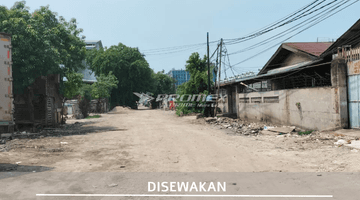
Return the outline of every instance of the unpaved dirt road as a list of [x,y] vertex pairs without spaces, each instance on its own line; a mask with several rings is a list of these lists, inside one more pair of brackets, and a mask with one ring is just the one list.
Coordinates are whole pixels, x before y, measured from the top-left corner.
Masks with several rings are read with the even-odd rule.
[[[8,151],[0,152],[0,199],[34,199],[38,200],[49,199],[189,199],[207,199],[206,197],[164,196],[177,194],[192,195],[220,195],[211,199],[223,199],[221,195],[276,195],[270,199],[294,199],[276,196],[280,195],[326,195],[325,199],[354,200],[359,198],[360,173],[353,173],[360,171],[359,152],[343,147],[335,147],[332,140],[313,140],[309,136],[299,137],[286,137],[277,135],[249,137],[235,135],[228,129],[221,129],[205,123],[204,119],[196,119],[192,117],[178,117],[171,111],[117,108],[116,112],[105,114],[99,119],[68,120],[69,124],[59,132],[55,131],[47,136],[36,139],[17,139],[7,142]],[[226,192],[177,192],[149,191],[149,182],[165,182],[163,181],[192,182],[197,184],[203,182],[218,182],[226,184]],[[295,197],[295,199],[319,199],[318,197]],[[240,197],[225,197],[225,199],[239,199]],[[351,173],[324,173],[338,171]],[[251,197],[252,200],[269,198]]]
[[0,152],[0,163],[14,165],[19,162],[17,168],[21,171],[41,171],[45,169],[60,172],[280,172],[332,172],[336,171],[355,172],[360,172],[359,152],[354,152],[347,148],[340,148],[334,147],[333,143],[309,145],[307,141],[300,138],[288,138],[272,136],[247,137],[228,134],[229,130],[221,130],[210,125],[205,124],[203,120],[197,120],[192,117],[177,117],[172,111],[152,110],[142,109],[134,110],[118,107],[116,112],[104,114],[98,119],[69,120],[68,123],[81,122],[83,129],[88,130],[87,134],[56,137],[47,137],[39,139],[24,139],[12,141],[14,148],[7,152]]

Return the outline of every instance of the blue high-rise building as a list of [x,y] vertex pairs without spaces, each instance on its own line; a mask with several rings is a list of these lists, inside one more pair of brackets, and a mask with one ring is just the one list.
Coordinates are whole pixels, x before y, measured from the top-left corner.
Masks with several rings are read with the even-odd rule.
[[[178,86],[190,80],[190,75],[189,71],[183,70],[178,70],[172,69],[166,74],[176,80],[175,85],[176,90]],[[212,71],[212,81],[215,82],[216,80],[216,74],[214,68],[214,66],[212,66],[213,70]],[[212,62],[211,65],[214,65]]]
[[174,79],[175,79],[176,83],[175,81],[175,88],[176,88],[180,85],[186,82],[190,79],[190,73],[188,71],[182,70],[177,70],[174,69],[170,70],[167,74]]

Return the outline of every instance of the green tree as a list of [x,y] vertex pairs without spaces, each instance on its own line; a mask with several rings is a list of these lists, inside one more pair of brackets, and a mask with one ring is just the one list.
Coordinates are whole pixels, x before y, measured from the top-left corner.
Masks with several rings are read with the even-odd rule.
[[153,71],[144,57],[137,48],[131,48],[120,43],[116,46],[112,46],[106,50],[102,49],[97,50],[93,49],[87,52],[86,61],[92,71],[98,76],[101,74],[108,74],[111,70],[118,80],[117,88],[112,90],[111,95],[111,106],[120,105],[135,107],[138,99],[132,92],[144,92],[153,91],[155,86],[153,76]]
[[[175,88],[174,86],[175,80],[169,76],[165,74],[164,75],[164,70],[160,71],[162,72],[158,72],[153,74],[154,84],[154,89],[153,93],[154,97],[156,97],[160,94],[174,94],[175,92]],[[152,108],[156,108],[157,107],[159,102],[153,101],[152,102]]]
[[104,98],[109,98],[111,94],[112,89],[118,87],[118,82],[119,82],[115,76],[116,75],[113,75],[111,71],[110,71],[108,75],[100,74],[101,75],[97,77],[97,83],[96,81],[93,85],[92,83],[92,98],[98,99],[96,107],[97,112],[101,112],[101,106],[102,108],[101,99]]
[[[190,74],[190,79],[186,82],[179,86],[178,87],[177,92],[180,96],[186,94],[194,94],[207,95],[209,94],[208,87],[207,59],[206,55],[202,60],[199,55],[197,52],[193,53],[186,62],[186,69]],[[199,113],[204,113],[205,109],[205,106],[199,106],[205,104],[205,101],[197,102],[196,101],[190,102],[181,102],[177,98],[177,102],[180,106],[178,106],[176,111],[177,115],[192,113],[192,112]],[[191,107],[185,106],[181,106],[182,104],[180,103],[190,103],[195,105]],[[210,79],[210,83],[211,87],[214,84],[211,77]]]
[[83,84],[81,88],[79,90],[78,100],[79,108],[84,118],[85,118],[88,116],[90,109],[90,103],[92,99],[92,94],[91,96],[92,90],[92,86],[87,84]]
[[154,93],[159,94],[174,94],[175,92],[175,88],[174,86],[175,80],[173,79],[169,76],[165,74],[163,73],[165,72],[158,72],[153,74],[153,77],[155,81],[155,89]]
[[67,72],[65,76],[66,76],[67,80],[68,81],[64,82],[64,97],[68,99],[71,99],[79,95],[79,91],[83,84],[82,78],[83,80],[83,74],[74,72],[75,71],[71,71]]
[[97,83],[96,81],[93,85],[92,83],[92,97],[96,99],[105,98],[106,98],[110,97],[111,91],[113,88],[117,88],[117,85],[119,81],[117,79],[112,73],[111,70],[108,75],[100,74],[101,75],[97,77]]
[[[83,29],[78,29],[76,20],[72,19],[68,22],[62,17],[57,17],[57,14],[51,11],[48,6],[43,6],[31,13],[29,8],[25,6],[25,1],[16,2],[12,8],[8,9],[4,6],[0,6],[0,32],[12,34],[12,54],[13,66],[14,94],[22,93],[25,88],[34,82],[36,78],[42,75],[55,74],[60,74],[63,76],[68,69],[76,71],[84,67],[81,60],[84,60],[86,51],[83,39],[78,38]],[[65,65],[65,68],[60,68],[59,64]]]

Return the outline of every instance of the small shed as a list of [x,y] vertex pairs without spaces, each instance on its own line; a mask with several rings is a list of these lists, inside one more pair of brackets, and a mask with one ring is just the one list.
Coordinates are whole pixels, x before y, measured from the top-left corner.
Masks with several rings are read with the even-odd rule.
[[37,78],[34,83],[25,90],[23,94],[19,94],[14,96],[15,113],[14,116],[16,125],[32,125],[35,127],[39,126],[44,127],[48,126],[55,127],[61,123],[62,98],[59,93],[60,79],[60,74],[52,75],[42,76]]

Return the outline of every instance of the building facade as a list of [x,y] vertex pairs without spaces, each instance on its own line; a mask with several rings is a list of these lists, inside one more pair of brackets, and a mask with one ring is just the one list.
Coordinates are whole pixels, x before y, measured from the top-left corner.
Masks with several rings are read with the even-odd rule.
[[[318,42],[314,43],[283,43],[271,58],[256,76],[240,78],[229,81],[224,81],[220,82],[220,87],[226,91],[227,101],[221,102],[223,112],[236,114],[239,118],[251,121],[262,121],[285,125],[290,125],[306,129],[315,130],[323,130],[339,128],[360,128],[360,48],[360,19],[354,25],[337,40],[333,43],[322,43]],[[255,84],[261,85],[261,90],[255,88]],[[266,82],[268,86],[264,86],[258,82]]]
[[[87,65],[84,60],[83,62],[86,67],[85,69],[80,71],[84,76],[83,78],[83,82],[87,83],[91,83],[89,84],[96,82],[96,78],[95,73],[90,70],[88,65]],[[89,50],[96,48],[98,51],[101,48],[103,48],[101,40],[87,40],[85,41],[86,45],[86,49]]]
[[186,82],[190,79],[190,73],[187,71],[180,69],[182,70],[177,70],[174,69],[170,70],[167,74],[172,78],[176,80],[175,84],[175,88],[176,88],[180,85]]
[[24,94],[18,94],[14,96],[15,114],[14,112],[15,123],[17,127],[26,125],[27,126],[31,126],[34,128],[39,128],[49,126],[57,126],[61,123],[62,97],[59,92],[60,84],[60,74],[51,74],[46,76],[41,76],[36,79],[33,84],[28,87],[24,92]]

